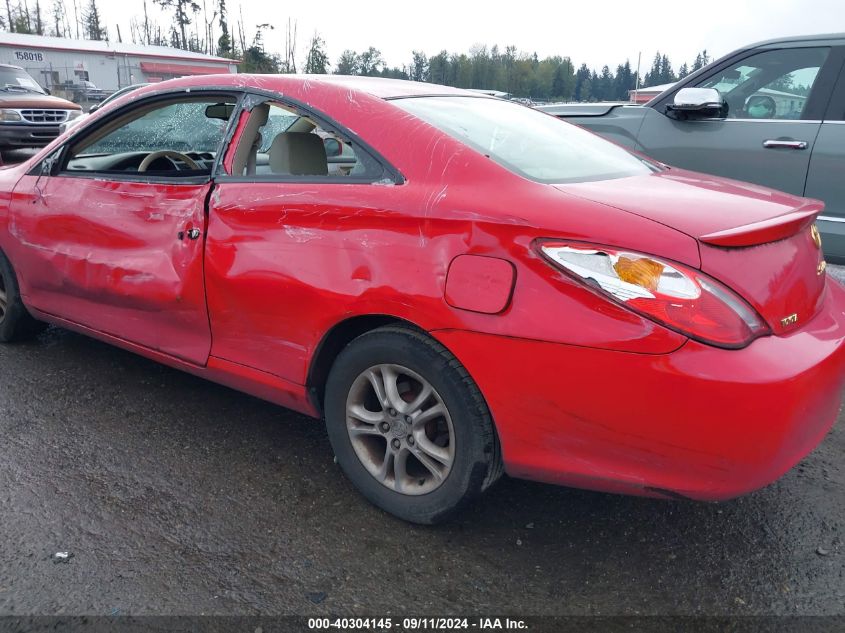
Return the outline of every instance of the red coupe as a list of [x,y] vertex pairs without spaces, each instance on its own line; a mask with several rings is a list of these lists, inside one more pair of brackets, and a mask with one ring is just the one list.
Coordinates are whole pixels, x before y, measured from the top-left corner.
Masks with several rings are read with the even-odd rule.
[[135,91],[103,109],[25,163],[0,169],[0,340],[11,342],[36,334],[45,322],[75,330],[324,420],[339,465],[369,501],[406,520],[428,524],[442,519],[507,473],[513,476],[607,491],[708,500],[727,499],[775,481],[819,443],[837,417],[845,369],[845,290],[826,275],[814,220],[822,204],[748,184],[683,171],[640,157],[577,127],[521,105],[441,86],[368,78],[230,75],[179,79]]

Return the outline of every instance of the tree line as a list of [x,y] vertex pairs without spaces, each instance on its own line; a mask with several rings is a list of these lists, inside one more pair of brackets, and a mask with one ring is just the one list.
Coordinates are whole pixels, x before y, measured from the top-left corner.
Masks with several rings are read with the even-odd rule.
[[[338,74],[388,77],[443,84],[461,88],[496,90],[520,97],[546,101],[584,101],[627,100],[630,91],[637,87],[637,72],[628,59],[614,67],[607,65],[596,71],[584,63],[576,67],[570,57],[557,55],[540,59],[536,53],[519,52],[513,45],[506,47],[475,45],[466,53],[442,51],[430,56],[422,51],[413,51],[407,64],[390,67],[375,46],[363,51],[344,50],[333,65],[328,55],[324,39],[316,32],[309,38],[301,54],[297,50],[297,24],[289,20],[278,36],[274,25],[266,23],[245,27],[241,10],[235,17],[230,14],[225,0],[141,0],[142,15],[131,18],[129,34],[122,34],[118,25],[112,34],[103,21],[96,0],[43,0],[51,3],[48,10],[42,9],[42,0],[5,0],[6,15],[0,14],[0,28],[13,32],[97,40],[130,41],[137,44],[166,46],[241,60],[240,72]],[[685,62],[675,71],[667,55],[657,52],[649,69],[642,74],[639,86],[646,87],[674,82],[709,63],[710,57],[705,49],[689,64]],[[150,16],[148,3],[159,7],[173,18],[164,28]]]

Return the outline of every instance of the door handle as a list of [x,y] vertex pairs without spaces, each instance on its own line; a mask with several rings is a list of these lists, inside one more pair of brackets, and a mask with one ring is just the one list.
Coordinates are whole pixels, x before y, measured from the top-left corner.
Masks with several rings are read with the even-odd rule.
[[771,140],[766,140],[762,143],[764,148],[779,148],[801,150],[807,149],[808,145],[807,141],[791,140],[779,140],[773,139]]
[[186,236],[189,240],[197,240],[201,235],[201,231],[196,228],[192,228],[185,231],[180,231],[177,236],[179,240],[184,240]]

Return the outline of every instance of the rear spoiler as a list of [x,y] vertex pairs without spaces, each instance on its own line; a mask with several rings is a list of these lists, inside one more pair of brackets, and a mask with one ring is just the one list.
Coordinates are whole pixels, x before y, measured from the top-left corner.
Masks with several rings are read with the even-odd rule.
[[790,237],[814,222],[816,218],[824,209],[824,203],[816,201],[812,201],[791,212],[765,220],[733,228],[712,233],[699,237],[699,241],[713,245],[727,247],[740,247],[757,245],[776,241]]

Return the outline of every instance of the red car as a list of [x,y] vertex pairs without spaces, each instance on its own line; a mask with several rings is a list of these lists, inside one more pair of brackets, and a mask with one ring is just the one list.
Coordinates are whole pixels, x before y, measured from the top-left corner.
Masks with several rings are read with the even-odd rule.
[[629,152],[575,126],[520,105],[440,86],[366,78],[230,75],[181,79],[143,88],[101,110],[24,164],[0,169],[0,237],[2,281],[0,339],[11,342],[33,334],[48,322],[96,337],[178,368],[324,420],[340,467],[371,502],[402,518],[424,524],[441,520],[496,481],[503,471],[513,476],[607,491],[708,500],[732,498],[775,481],[819,443],[838,415],[845,363],[845,290],[826,275],[814,220],[823,205],[764,188],[674,169]]

